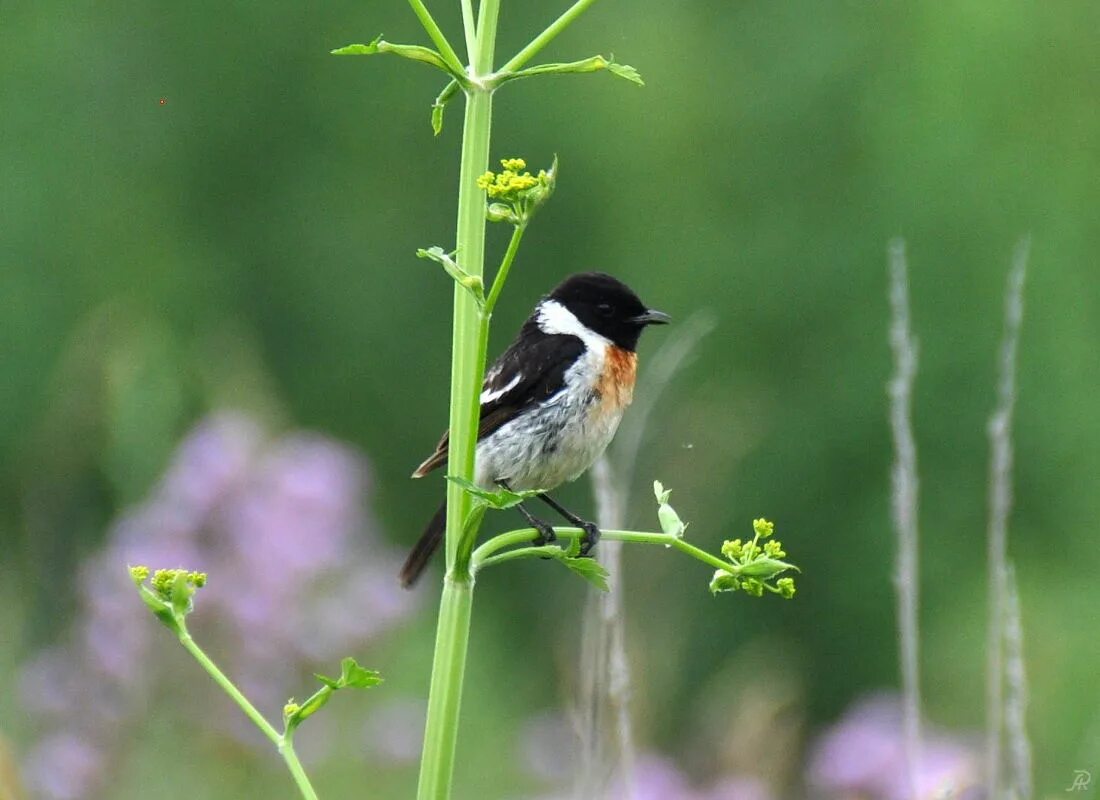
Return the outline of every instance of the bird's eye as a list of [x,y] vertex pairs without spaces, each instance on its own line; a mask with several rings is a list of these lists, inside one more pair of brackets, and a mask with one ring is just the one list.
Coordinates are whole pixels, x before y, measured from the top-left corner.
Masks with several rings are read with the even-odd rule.
[[604,317],[610,317],[613,313],[613,305],[606,303],[601,303],[596,306],[597,313]]

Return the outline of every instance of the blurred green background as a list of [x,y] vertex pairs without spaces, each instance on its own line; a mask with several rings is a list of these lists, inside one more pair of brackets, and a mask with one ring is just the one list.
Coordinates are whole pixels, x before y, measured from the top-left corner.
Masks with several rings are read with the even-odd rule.
[[[892,236],[907,238],[921,362],[914,404],[921,474],[923,672],[930,720],[963,733],[983,725],[987,444],[1005,276],[1016,241],[1033,237],[1019,369],[1016,499],[1009,545],[1021,586],[1031,697],[1029,716],[1039,796],[1059,796],[1077,769],[1099,770],[1100,370],[1100,6],[1090,2],[679,2],[605,0],[551,46],[544,60],[569,60],[603,52],[642,71],[644,90],[602,74],[516,82],[497,95],[492,154],[562,163],[558,192],[530,230],[495,320],[491,350],[498,353],[539,296],[570,271],[598,268],[623,277],[647,302],[682,319],[708,308],[719,323],[660,403],[639,467],[631,525],[653,525],[649,481],[663,479],[698,543],[713,549],[761,514],[775,519],[789,552],[805,568],[794,603],[708,596],[700,565],[656,550],[628,547],[624,579],[639,742],[703,780],[723,769],[703,721],[733,683],[782,681],[796,730],[790,760],[860,695],[897,684],[885,383],[890,373],[885,247]],[[417,44],[426,40],[406,3],[68,3],[5,1],[0,6],[0,679],[0,731],[18,757],[36,736],[15,690],[20,663],[65,635],[79,608],[72,578],[120,512],[151,491],[180,439],[210,410],[239,407],[275,428],[319,430],[362,451],[372,466],[371,512],[395,547],[410,544],[433,509],[441,486],[407,479],[446,423],[451,283],[414,249],[453,243],[461,100],[449,106],[443,135],[433,139],[427,110],[443,83],[435,71],[394,58],[333,58],[328,49],[377,36]],[[520,769],[512,742],[531,716],[565,708],[574,689],[583,585],[543,563],[486,574],[477,600],[457,782],[459,798],[513,798],[540,785]],[[245,776],[289,797],[289,785],[269,758],[249,772],[216,748],[174,750],[175,733],[151,705],[160,727],[135,723],[122,775],[106,797],[169,796],[183,774],[200,797],[254,796]],[[381,692],[426,692],[436,589],[426,580],[417,616],[357,656],[389,678]],[[349,796],[369,778],[381,797],[411,797],[414,766],[324,768],[318,782],[329,797]],[[503,3],[498,53],[512,53],[561,10],[556,3]],[[462,39],[456,3],[433,2],[455,44]],[[592,508],[585,480],[561,494],[576,509]],[[778,790],[799,794],[799,766],[789,766]],[[344,706],[365,716],[381,693]],[[642,370],[664,331],[642,341]],[[491,262],[507,233],[491,228]]]

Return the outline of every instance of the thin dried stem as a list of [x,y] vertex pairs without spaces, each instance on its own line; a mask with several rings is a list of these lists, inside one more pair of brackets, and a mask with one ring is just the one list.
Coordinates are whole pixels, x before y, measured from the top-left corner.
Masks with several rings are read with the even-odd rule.
[[1012,788],[1014,800],[1030,800],[1033,796],[1031,747],[1026,728],[1026,710],[1028,701],[1027,682],[1023,649],[1022,615],[1014,567],[1010,562],[1007,566],[1005,634],[1005,724],[1007,737],[1010,784]]
[[[581,652],[581,681],[574,717],[581,745],[574,793],[578,800],[609,796],[610,788],[617,780],[625,800],[633,797],[634,744],[630,712],[631,674],[626,654],[621,574],[622,542],[603,540],[599,549],[599,558],[612,577],[609,593],[588,592]],[[710,314],[697,313],[677,326],[648,364],[637,390],[638,399],[619,430],[613,452],[599,459],[590,472],[597,509],[597,521],[602,529],[623,528],[637,459],[649,419],[659,398],[701,340],[715,326]]]
[[919,554],[917,453],[912,426],[912,391],[918,363],[918,343],[911,332],[906,252],[904,241],[896,238],[889,246],[891,324],[890,339],[895,369],[888,386],[890,401],[890,420],[896,458],[892,470],[892,513],[897,542],[894,582],[897,594],[897,615],[903,700],[903,726],[906,763],[911,797],[917,800],[919,789],[917,771],[921,755],[921,712],[919,658]]
[[1005,712],[1004,697],[1004,651],[1008,580],[1007,555],[1007,528],[1012,505],[1013,450],[1011,436],[1012,419],[1016,400],[1016,367],[1019,336],[1023,312],[1023,288],[1031,240],[1025,237],[1016,247],[1007,282],[1004,311],[1004,329],[999,353],[997,403],[988,425],[991,450],[989,485],[989,520],[987,538],[987,555],[989,578],[987,649],[987,687],[986,782],[989,797],[996,800],[1001,797],[1002,745]]

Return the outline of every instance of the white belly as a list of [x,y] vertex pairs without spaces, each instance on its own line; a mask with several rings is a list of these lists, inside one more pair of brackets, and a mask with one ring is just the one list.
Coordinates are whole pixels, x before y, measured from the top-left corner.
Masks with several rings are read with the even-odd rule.
[[546,489],[552,490],[564,482],[574,480],[587,470],[604,451],[614,436],[625,409],[625,403],[609,403],[594,390],[604,366],[604,352],[593,349],[568,372],[566,388],[540,406],[525,413],[506,424],[480,442],[477,447],[475,473],[478,484],[488,489],[502,479],[514,490]]

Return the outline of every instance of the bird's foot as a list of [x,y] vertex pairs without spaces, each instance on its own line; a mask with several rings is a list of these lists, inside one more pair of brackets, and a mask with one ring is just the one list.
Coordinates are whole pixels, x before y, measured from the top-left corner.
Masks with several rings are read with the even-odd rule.
[[601,536],[601,532],[599,528],[595,523],[586,521],[580,521],[576,524],[585,532],[581,539],[579,555],[581,557],[588,556],[591,551],[597,544]]
[[534,542],[535,546],[544,546],[553,543],[558,539],[552,525],[545,521],[531,515],[528,519],[529,523],[534,527],[538,534]]

